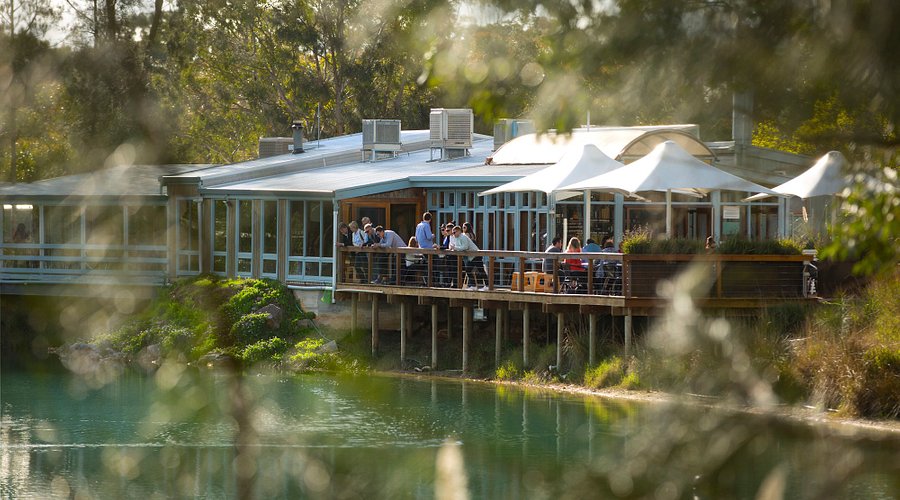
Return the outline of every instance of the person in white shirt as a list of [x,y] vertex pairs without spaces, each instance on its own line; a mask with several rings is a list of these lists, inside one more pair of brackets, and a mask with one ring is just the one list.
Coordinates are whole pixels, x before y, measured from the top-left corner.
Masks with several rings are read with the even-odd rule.
[[[450,239],[450,251],[480,251],[479,247],[463,232],[461,227],[457,225],[453,228]],[[475,290],[476,288],[479,272],[483,267],[483,260],[481,256],[464,259],[464,271],[471,276],[473,284],[468,287],[469,290]],[[480,290],[487,290],[488,288],[486,284],[487,276],[484,272],[484,284]]]

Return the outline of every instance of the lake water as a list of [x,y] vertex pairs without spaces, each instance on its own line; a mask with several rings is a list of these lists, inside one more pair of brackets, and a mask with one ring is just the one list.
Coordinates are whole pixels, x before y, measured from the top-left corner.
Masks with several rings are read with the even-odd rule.
[[344,376],[313,375],[293,376],[250,375],[240,378],[167,364],[154,375],[128,373],[79,376],[56,372],[3,371],[0,381],[2,416],[0,451],[0,497],[13,498],[433,498],[437,493],[468,493],[473,498],[755,498],[760,491],[782,493],[784,498],[898,498],[900,453],[897,438],[840,437],[830,430],[743,415],[722,415],[703,408],[642,405],[469,382],[372,375]]

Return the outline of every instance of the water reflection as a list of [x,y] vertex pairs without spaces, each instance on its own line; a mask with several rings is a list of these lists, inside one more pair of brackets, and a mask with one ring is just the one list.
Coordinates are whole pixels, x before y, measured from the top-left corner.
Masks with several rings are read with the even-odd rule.
[[631,404],[468,382],[371,376],[343,377],[316,376],[284,377],[253,375],[240,379],[248,408],[245,427],[252,440],[242,444],[228,376],[165,366],[154,376],[124,374],[99,389],[83,388],[73,376],[3,373],[0,463],[0,497],[238,497],[243,493],[256,498],[328,497],[433,498],[436,484],[465,485],[474,498],[538,498],[562,496],[752,498],[764,487],[791,498],[841,491],[849,498],[891,498],[897,494],[896,441],[860,443],[823,439],[814,431],[770,419],[718,414],[699,408],[645,408]]

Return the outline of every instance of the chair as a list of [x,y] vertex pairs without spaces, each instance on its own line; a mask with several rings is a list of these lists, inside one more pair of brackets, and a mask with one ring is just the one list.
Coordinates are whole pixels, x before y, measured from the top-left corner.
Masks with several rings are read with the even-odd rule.
[[603,279],[600,291],[600,294],[605,295],[622,295],[622,270],[620,262],[610,261],[605,261],[601,263],[601,268],[603,272]]

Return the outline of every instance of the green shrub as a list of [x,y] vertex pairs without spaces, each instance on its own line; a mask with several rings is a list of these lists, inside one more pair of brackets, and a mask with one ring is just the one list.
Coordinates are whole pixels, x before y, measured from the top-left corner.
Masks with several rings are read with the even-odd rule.
[[518,378],[520,371],[517,365],[513,361],[509,360],[497,368],[495,378],[499,380],[514,380]]
[[251,313],[243,316],[232,326],[231,333],[233,338],[238,342],[242,344],[252,344],[258,341],[271,337],[274,333],[268,326],[268,315],[264,313]]
[[294,346],[294,353],[289,357],[293,367],[298,370],[313,369],[331,371],[358,371],[360,368],[359,364],[353,361],[349,361],[342,358],[338,352],[331,352],[324,350],[326,343],[324,339],[310,337],[297,342]]
[[522,378],[524,382],[531,384],[541,384],[542,382],[541,378],[535,371],[529,370],[525,371]]
[[639,377],[637,373],[632,371],[626,374],[619,383],[618,386],[624,389],[629,390],[633,390],[641,388],[641,383]]
[[602,362],[597,366],[586,370],[584,376],[584,385],[587,387],[597,389],[614,386],[619,384],[625,376],[625,370],[621,358],[615,356]]
[[750,240],[743,236],[735,236],[727,238],[717,246],[716,253],[723,254],[746,255],[801,255],[804,245],[797,241],[790,239],[768,240]]
[[628,254],[644,254],[651,253],[651,248],[652,236],[648,227],[642,226],[625,233],[622,243],[622,252]]
[[244,348],[241,354],[241,358],[245,364],[252,364],[264,361],[280,362],[284,353],[288,350],[288,344],[282,339],[278,337],[273,337],[268,339],[259,341]]

